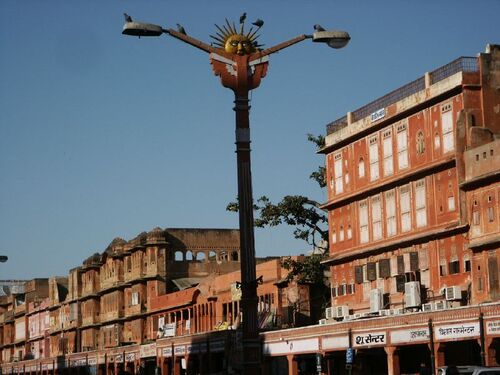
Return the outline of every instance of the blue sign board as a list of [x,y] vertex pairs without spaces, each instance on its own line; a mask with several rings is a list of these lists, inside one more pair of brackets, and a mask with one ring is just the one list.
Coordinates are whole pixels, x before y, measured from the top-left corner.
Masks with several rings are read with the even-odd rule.
[[352,364],[354,360],[354,349],[352,347],[348,347],[346,351],[346,364]]

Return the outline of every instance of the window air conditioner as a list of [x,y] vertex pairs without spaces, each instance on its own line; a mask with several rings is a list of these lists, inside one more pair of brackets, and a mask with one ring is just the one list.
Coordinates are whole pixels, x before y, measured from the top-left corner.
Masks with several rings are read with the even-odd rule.
[[452,286],[450,287],[446,287],[445,290],[445,296],[446,300],[450,301],[455,300],[460,300],[462,299],[461,290],[460,286]]
[[318,323],[320,325],[326,325],[327,321],[326,319],[320,319]]
[[434,307],[432,303],[424,303],[426,304],[422,304],[422,311],[425,312],[433,311],[434,309]]
[[408,308],[421,306],[420,287],[420,283],[417,281],[411,281],[413,282],[409,282],[405,283],[405,307]]
[[383,294],[381,289],[372,289],[370,292],[370,311],[371,313],[378,312],[383,308]]
[[340,318],[344,317],[348,315],[349,315],[349,309],[347,305],[341,305],[339,306],[335,306],[335,317]]
[[435,302],[434,306],[434,310],[444,310],[448,308],[448,302],[445,300],[441,300],[443,301],[439,301]]

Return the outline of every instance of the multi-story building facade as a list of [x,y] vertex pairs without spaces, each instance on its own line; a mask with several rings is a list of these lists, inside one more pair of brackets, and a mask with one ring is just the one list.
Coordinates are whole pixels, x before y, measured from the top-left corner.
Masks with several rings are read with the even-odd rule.
[[[499,300],[499,223],[498,190],[500,165],[498,142],[496,138],[500,136],[500,68],[500,51],[498,46],[489,46],[487,52],[475,58],[460,58],[351,113],[329,125],[323,152],[326,156],[328,200],[323,207],[329,212],[330,255],[326,262],[331,269],[332,318],[360,319],[375,316],[447,310],[450,322],[460,320],[461,311],[452,308],[478,305]],[[479,330],[458,343],[441,340],[435,343],[435,365],[476,363],[480,361],[481,346],[487,352],[500,344],[492,338],[479,337]],[[407,373],[418,365],[418,361],[430,361],[428,346],[419,344],[402,350]],[[385,360],[372,362],[384,364],[379,372],[398,373],[394,360],[387,370],[386,352],[373,350],[374,356]],[[498,304],[496,310],[497,319],[500,313]],[[464,336],[457,335],[449,336],[456,339]]]
[[[239,231],[223,229],[166,229],[156,228],[129,241],[118,238],[113,240],[103,253],[97,253],[84,260],[82,266],[70,270],[68,275],[34,280],[23,285],[22,293],[0,299],[3,314],[0,314],[1,347],[4,372],[45,373],[61,373],[75,371],[82,367],[92,367],[101,374],[115,374],[123,370],[138,374],[140,365],[151,371],[158,366],[166,373],[179,373],[189,364],[191,370],[224,369],[228,364],[221,350],[229,350],[233,362],[237,360],[241,348],[233,345],[241,319],[239,301],[241,297],[239,263]],[[291,307],[288,299],[282,297],[293,294],[309,300],[306,286],[295,285],[283,287],[287,271],[283,269],[279,259],[257,259],[257,270],[261,283],[259,287],[259,326],[263,329],[274,329],[284,324],[289,326],[294,323],[287,312]],[[207,351],[212,344],[212,355],[186,350],[190,343],[204,339]],[[311,309],[303,301],[301,314],[306,316]],[[24,303],[14,303],[16,297]]]

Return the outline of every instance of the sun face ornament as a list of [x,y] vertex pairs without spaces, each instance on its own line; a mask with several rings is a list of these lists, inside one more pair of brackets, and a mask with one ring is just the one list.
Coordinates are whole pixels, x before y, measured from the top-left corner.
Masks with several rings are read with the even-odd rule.
[[235,54],[240,56],[249,55],[258,50],[261,46],[257,41],[258,35],[256,35],[263,23],[257,23],[257,28],[254,30],[253,26],[245,34],[244,25],[244,18],[240,16],[240,26],[239,31],[233,21],[232,25],[226,18],[226,24],[221,26],[215,25],[217,29],[216,35],[209,35],[214,40],[213,45],[229,54]]

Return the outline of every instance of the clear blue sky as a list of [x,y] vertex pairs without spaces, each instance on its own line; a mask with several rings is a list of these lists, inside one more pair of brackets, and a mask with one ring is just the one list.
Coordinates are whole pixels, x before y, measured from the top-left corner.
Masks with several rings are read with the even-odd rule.
[[[0,265],[0,279],[44,277],[65,274],[95,251],[102,252],[115,236],[129,239],[154,227],[238,227],[237,215],[225,211],[226,204],[236,196],[236,172],[232,92],[223,88],[213,74],[206,54],[169,37],[142,39],[121,36],[124,11],[136,19],[174,28],[176,22],[183,24],[189,34],[209,42],[209,35],[215,31],[214,23],[223,24],[225,16],[236,21],[244,10],[250,22],[259,17],[265,21],[259,41],[269,46],[303,33],[311,33],[313,24],[350,31],[352,40],[346,49],[336,50],[306,42],[272,56],[267,77],[253,94],[251,118],[254,197],[265,194],[275,200],[287,194],[307,194],[323,202],[326,196],[307,176],[324,160],[306,140],[306,133],[325,134],[325,124],[462,55],[476,56],[489,43],[500,43],[500,0],[467,1],[455,0],[429,1],[268,1],[264,0],[170,1],[5,1],[0,1],[0,254],[9,256],[9,262]],[[293,238],[291,228],[256,230],[256,251],[259,256],[305,253],[310,246]]]

